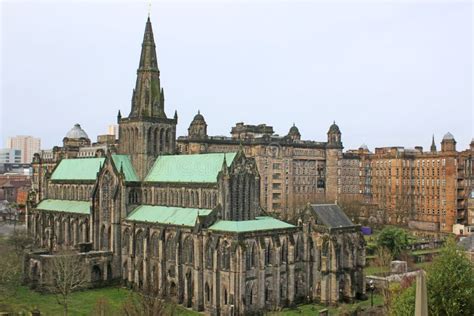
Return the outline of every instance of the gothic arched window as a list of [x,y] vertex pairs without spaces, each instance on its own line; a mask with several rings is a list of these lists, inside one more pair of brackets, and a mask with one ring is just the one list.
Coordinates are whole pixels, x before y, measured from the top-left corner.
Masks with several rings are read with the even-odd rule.
[[253,302],[253,286],[250,284],[247,288],[245,300],[245,304],[248,306],[252,306]]
[[211,290],[208,283],[206,282],[205,286],[205,290],[206,300],[208,302],[212,301],[211,300],[212,295]]
[[303,237],[301,236],[298,237],[296,244],[296,261],[302,261],[304,258],[304,252]]
[[128,229],[125,229],[122,236],[122,252],[124,255],[128,255],[130,250],[130,234]]
[[183,259],[184,263],[188,264],[192,264],[193,262],[194,257],[193,240],[190,236],[186,238],[183,244]]
[[109,244],[108,237],[109,239],[108,233],[108,229],[107,229],[104,224],[101,229],[101,249],[103,250],[107,250]]
[[246,268],[249,269],[255,267],[256,263],[256,247],[255,242],[251,242],[248,246],[246,250]]
[[174,237],[173,235],[169,235],[166,242],[166,259],[169,261],[175,261],[176,259],[176,246],[174,241]]
[[206,268],[207,268],[211,269],[213,266],[213,258],[214,252],[212,246],[212,240],[208,240],[206,246],[206,251],[205,256],[206,256],[205,260],[206,264]]
[[271,246],[272,246],[270,241],[265,244],[265,265],[267,265],[271,264],[272,251]]
[[159,237],[157,233],[154,233],[151,238],[151,253],[153,257],[159,257]]
[[143,256],[144,244],[143,246],[144,236],[143,231],[138,231],[140,232],[136,233],[135,244],[135,252],[136,256]]
[[226,241],[225,240],[221,247],[221,263],[220,268],[223,270],[229,270],[230,268],[230,246],[228,242]]
[[284,240],[281,245],[281,249],[280,258],[281,263],[286,263],[287,261],[288,252],[288,248],[287,245],[286,240]]

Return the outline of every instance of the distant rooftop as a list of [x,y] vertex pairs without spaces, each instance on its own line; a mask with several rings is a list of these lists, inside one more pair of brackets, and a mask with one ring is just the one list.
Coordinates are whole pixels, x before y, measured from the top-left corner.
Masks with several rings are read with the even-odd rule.
[[356,226],[352,222],[338,205],[334,204],[315,204],[311,206],[316,215],[318,222],[329,228],[350,227]]
[[76,139],[84,138],[88,139],[89,138],[86,132],[81,128],[80,124],[75,124],[71,130],[70,129],[66,135],[67,138]]

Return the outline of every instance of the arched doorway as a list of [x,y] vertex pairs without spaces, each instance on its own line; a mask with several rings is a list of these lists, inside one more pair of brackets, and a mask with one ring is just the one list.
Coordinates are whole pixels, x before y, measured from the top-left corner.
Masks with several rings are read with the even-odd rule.
[[176,288],[176,284],[173,282],[171,282],[169,288],[169,293],[170,297],[175,298],[177,293]]
[[102,278],[102,272],[99,266],[95,265],[92,267],[91,278],[91,282],[93,283],[97,283],[101,282]]
[[108,263],[107,266],[107,281],[111,281],[113,277],[112,271],[112,267],[110,263]]

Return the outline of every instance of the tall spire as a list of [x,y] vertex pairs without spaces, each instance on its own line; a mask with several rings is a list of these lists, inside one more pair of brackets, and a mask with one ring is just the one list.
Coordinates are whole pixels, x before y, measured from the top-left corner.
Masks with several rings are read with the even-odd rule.
[[137,75],[136,85],[132,95],[132,107],[129,117],[152,118],[166,118],[164,111],[164,98],[160,84],[160,73],[157,60],[156,49],[151,21],[148,16],[146,23]]
[[156,55],[156,49],[152,27],[150,17],[148,17],[147,20],[143,39],[141,55],[139,67],[139,71],[142,70],[158,70],[157,60]]
[[432,145],[431,143],[430,151],[435,153],[436,151],[437,153],[437,150],[434,138],[434,134],[433,133],[432,140]]

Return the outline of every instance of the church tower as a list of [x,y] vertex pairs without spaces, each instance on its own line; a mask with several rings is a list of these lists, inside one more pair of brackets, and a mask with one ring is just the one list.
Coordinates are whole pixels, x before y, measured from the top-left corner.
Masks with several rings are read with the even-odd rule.
[[161,88],[160,79],[160,73],[157,60],[156,49],[151,22],[149,16],[146,23],[135,87],[132,93],[131,110],[128,117],[122,118],[120,111],[117,117],[119,128],[119,153],[131,155],[132,163],[140,179],[144,178],[158,155],[171,153],[175,153],[175,147],[177,116],[176,112],[173,119],[167,117],[165,112],[164,105],[165,101],[163,88]]

